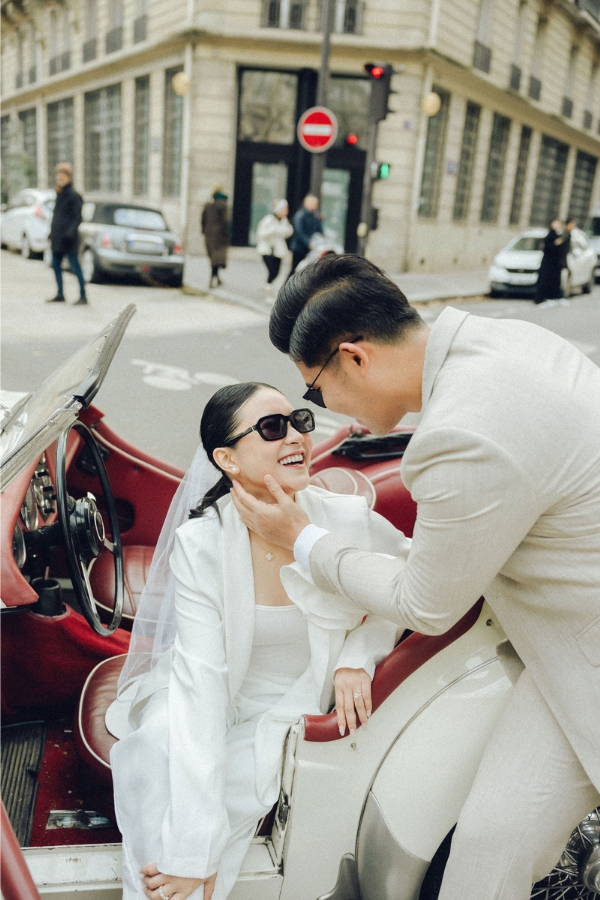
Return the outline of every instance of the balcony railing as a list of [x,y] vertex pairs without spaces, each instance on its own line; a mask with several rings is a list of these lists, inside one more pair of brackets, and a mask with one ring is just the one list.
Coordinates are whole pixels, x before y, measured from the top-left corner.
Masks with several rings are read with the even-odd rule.
[[95,59],[97,55],[97,38],[90,38],[83,44],[82,55],[82,59],[84,63]]
[[509,84],[511,89],[515,91],[519,91],[521,81],[521,77],[522,73],[520,67],[514,64],[511,67],[510,80]]
[[534,100],[539,101],[541,93],[541,81],[537,78],[533,76],[530,77],[528,94],[530,98]]
[[491,49],[476,39],[474,47],[473,67],[478,69],[489,74],[491,63]]
[[106,53],[111,53],[120,50],[123,45],[123,30],[122,26],[115,27],[106,33]]
[[147,36],[147,27],[148,15],[142,15],[135,19],[133,25],[134,25],[133,32],[133,42],[136,43],[146,40]]

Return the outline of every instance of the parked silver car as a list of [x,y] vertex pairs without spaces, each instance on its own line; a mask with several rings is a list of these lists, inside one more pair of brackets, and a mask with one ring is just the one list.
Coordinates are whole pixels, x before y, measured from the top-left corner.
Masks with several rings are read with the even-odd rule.
[[34,255],[44,253],[47,247],[54,202],[56,194],[53,190],[42,190],[31,188],[20,191],[11,198],[2,213],[0,221],[0,236],[1,244],[12,250],[19,250],[24,258],[30,258]]
[[182,283],[184,259],[180,237],[170,231],[160,210],[152,207],[113,201],[85,201],[82,211],[83,220],[79,228],[79,241],[81,264],[86,282],[100,282],[105,275],[139,274],[149,276],[168,285],[180,287]]

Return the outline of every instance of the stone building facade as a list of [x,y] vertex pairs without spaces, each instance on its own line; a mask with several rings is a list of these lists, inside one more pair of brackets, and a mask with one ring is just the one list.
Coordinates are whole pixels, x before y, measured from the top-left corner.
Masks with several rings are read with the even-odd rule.
[[[512,235],[530,224],[546,225],[553,216],[574,214],[582,221],[600,198],[597,162],[600,151],[600,0],[348,0],[336,0],[329,100],[341,123],[337,143],[327,154],[323,199],[327,225],[350,251],[355,249],[367,131],[368,86],[362,65],[369,61],[389,62],[403,71],[394,76],[393,113],[379,126],[378,159],[391,164],[389,179],[375,183],[374,202],[379,210],[379,228],[369,236],[368,256],[392,271],[441,271],[485,265]],[[75,165],[75,184],[87,197],[112,196],[160,205],[173,227],[183,234],[188,252],[202,252],[199,213],[216,183],[224,184],[232,201],[234,245],[252,245],[255,225],[274,197],[286,195],[294,209],[308,188],[310,160],[295,138],[295,125],[302,111],[314,103],[320,48],[318,0],[2,0],[2,116],[3,190],[8,194],[26,185],[49,186],[53,165],[66,157]],[[441,99],[440,112],[429,118],[423,111],[423,98],[433,90]],[[180,70],[190,77],[190,89],[183,97],[174,92],[172,78]]]

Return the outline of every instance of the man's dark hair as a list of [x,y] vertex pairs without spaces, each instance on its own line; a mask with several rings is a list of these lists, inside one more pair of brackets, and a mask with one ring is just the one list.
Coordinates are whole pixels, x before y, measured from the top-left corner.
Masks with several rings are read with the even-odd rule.
[[271,313],[269,330],[270,340],[277,349],[289,355],[294,362],[301,361],[309,368],[322,365],[336,344],[359,335],[381,343],[392,344],[402,338],[407,331],[424,324],[416,310],[412,308],[398,286],[373,264],[360,256],[349,254],[340,255],[328,254],[291,277],[280,290]]

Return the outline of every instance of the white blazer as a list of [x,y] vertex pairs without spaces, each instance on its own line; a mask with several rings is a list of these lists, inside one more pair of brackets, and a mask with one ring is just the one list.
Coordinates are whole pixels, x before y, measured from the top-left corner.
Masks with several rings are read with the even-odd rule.
[[[129,714],[130,730],[138,727],[149,698],[157,691],[168,687],[169,745],[169,811],[163,832],[162,860],[168,860],[172,871],[215,871],[229,832],[224,802],[227,757],[226,734],[236,717],[235,699],[247,673],[252,649],[256,603],[249,536],[229,496],[219,500],[220,519],[212,510],[204,517],[190,520],[178,529],[170,564],[176,580],[177,635],[174,647],[165,653],[157,666],[140,683]],[[257,797],[268,807],[278,798],[283,739],[289,726],[303,715],[327,712],[332,701],[333,673],[336,667],[364,668],[371,676],[378,662],[392,650],[400,630],[387,620],[370,615],[362,625],[363,610],[345,610],[342,602],[314,586],[310,574],[296,563],[280,571],[289,596],[306,615],[311,653],[310,666],[271,710],[260,719],[255,740]],[[379,549],[398,556],[407,554],[410,542],[381,517],[369,510],[363,498],[335,495],[312,486],[297,495],[298,502],[319,525],[335,530],[367,550]]]
[[527,667],[594,785],[600,790],[600,370],[570,343],[546,330],[527,322],[481,318],[448,307],[433,325],[426,350],[423,380],[423,416],[403,459],[402,476],[419,508],[409,557],[396,560],[379,559],[353,548],[343,536],[330,534],[317,541],[309,555],[313,579],[324,591],[338,591],[364,608],[427,635],[444,632],[484,593],[517,653]]

